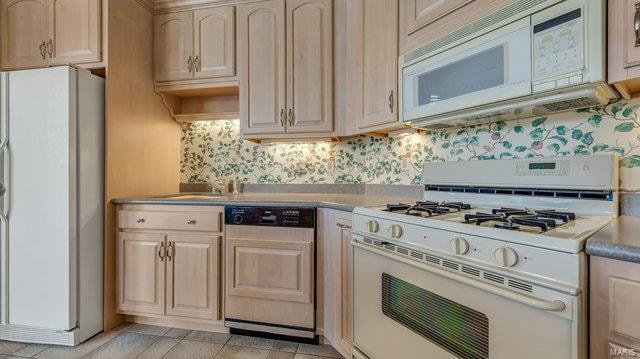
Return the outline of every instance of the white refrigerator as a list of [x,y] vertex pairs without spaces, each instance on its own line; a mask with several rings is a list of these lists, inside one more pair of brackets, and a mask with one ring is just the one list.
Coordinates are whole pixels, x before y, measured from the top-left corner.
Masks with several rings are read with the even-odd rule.
[[103,299],[104,99],[104,80],[86,70],[63,66],[58,67],[0,73],[0,157],[2,161],[0,180],[5,190],[0,213],[0,339],[16,341],[66,345],[76,345],[103,330]]

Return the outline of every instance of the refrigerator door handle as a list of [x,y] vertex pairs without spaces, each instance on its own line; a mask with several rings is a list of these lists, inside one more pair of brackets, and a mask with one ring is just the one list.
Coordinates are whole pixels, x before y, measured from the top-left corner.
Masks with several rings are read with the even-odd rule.
[[3,178],[1,179],[4,190],[4,194],[2,195],[3,205],[1,213],[5,220],[9,217],[11,198],[10,192],[11,186],[11,150],[7,143],[2,152],[3,160]]
[[0,152],[7,146],[9,139],[8,132],[9,126],[8,122],[9,116],[9,112],[8,107],[9,103],[8,78],[9,74],[0,75]]

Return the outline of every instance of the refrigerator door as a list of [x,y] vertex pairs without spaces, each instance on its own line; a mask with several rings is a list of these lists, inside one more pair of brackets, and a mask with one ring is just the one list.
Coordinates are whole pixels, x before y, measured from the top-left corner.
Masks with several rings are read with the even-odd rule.
[[76,221],[77,141],[77,71],[68,67],[58,67],[45,69],[9,72],[9,140],[6,148],[9,172],[5,205],[8,221],[8,250],[9,254],[8,273],[8,323],[12,325],[27,326],[60,330],[69,330],[77,326],[77,225]]

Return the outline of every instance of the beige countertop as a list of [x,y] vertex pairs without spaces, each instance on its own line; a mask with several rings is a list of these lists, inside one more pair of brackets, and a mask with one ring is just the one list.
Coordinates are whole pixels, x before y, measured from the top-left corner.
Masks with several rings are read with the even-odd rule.
[[623,215],[589,238],[586,245],[586,252],[590,255],[625,261],[635,262],[640,263],[640,217]]
[[272,206],[303,206],[334,209],[348,211],[352,211],[354,207],[369,206],[377,206],[389,203],[408,202],[416,201],[418,198],[392,196],[357,194],[336,194],[314,193],[251,193],[232,194],[215,196],[211,194],[197,193],[185,193],[167,196],[114,199],[113,204],[159,204],[182,205],[249,205]]

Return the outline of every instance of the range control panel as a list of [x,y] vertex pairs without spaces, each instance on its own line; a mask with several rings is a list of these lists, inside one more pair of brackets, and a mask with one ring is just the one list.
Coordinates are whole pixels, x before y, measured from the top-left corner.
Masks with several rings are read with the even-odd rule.
[[225,206],[225,225],[232,225],[270,226],[281,227],[315,228],[316,222],[316,208],[282,207],[264,207],[242,206]]

